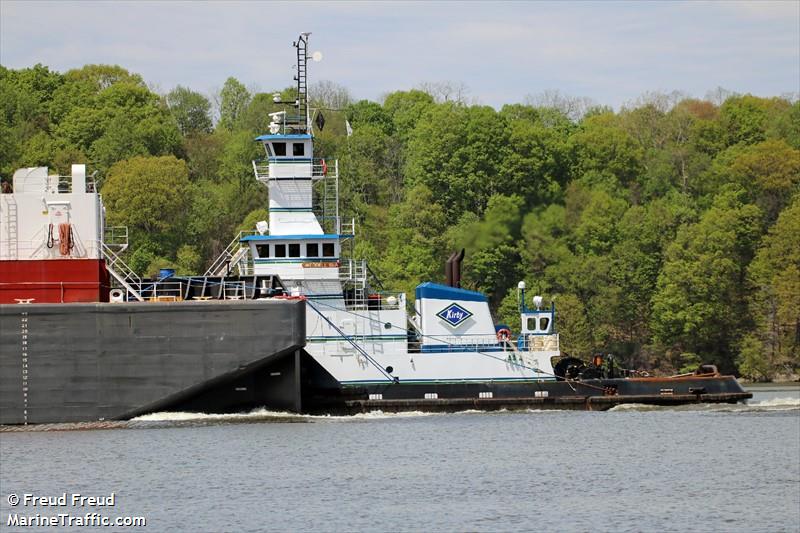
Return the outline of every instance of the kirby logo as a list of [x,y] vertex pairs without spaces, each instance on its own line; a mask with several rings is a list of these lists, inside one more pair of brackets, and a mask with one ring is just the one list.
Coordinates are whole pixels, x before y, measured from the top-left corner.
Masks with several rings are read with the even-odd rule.
[[454,302],[436,314],[436,315],[453,327],[456,327],[472,316],[472,313],[455,303]]

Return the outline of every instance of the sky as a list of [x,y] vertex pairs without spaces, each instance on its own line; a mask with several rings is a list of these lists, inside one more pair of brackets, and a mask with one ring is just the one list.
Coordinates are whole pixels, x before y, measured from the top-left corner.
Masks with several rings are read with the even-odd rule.
[[380,2],[148,1],[0,1],[0,64],[8,68],[25,68],[41,63],[61,72],[88,64],[117,64],[142,75],[150,87],[163,93],[180,84],[209,95],[219,90],[230,75],[254,90],[270,91],[291,85],[295,60],[292,44],[300,32],[311,31],[310,51],[322,51],[323,61],[309,65],[309,81],[330,80],[347,88],[355,99],[380,100],[386,93],[414,88],[424,83],[449,82],[466,86],[470,102],[499,107],[551,90],[618,108],[646,93],[679,91],[698,98],[719,87],[735,92],[769,97],[800,92],[800,0],[743,2],[599,2],[453,2]]

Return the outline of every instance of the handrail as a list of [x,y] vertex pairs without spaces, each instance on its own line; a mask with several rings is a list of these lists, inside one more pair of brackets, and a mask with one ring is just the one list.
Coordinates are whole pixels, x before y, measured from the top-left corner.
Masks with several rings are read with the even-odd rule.
[[219,275],[223,266],[230,262],[232,268],[243,260],[245,255],[249,252],[249,248],[241,245],[241,239],[247,235],[252,235],[256,233],[255,231],[240,231],[228,245],[220,254],[206,271],[204,275],[209,276]]
[[[294,162],[286,160],[287,163],[302,164],[311,164],[311,177],[314,179],[339,179],[339,171],[338,158],[330,161],[322,158],[314,158],[309,160]],[[279,163],[282,159],[278,159],[266,158],[268,159],[252,160],[252,164],[255,176],[259,181],[267,181],[272,179],[270,173],[270,165]],[[310,177],[305,172],[302,175],[280,176],[281,179],[289,179],[294,178],[301,179]]]
[[[141,283],[141,278],[125,263],[123,259],[110,248],[105,243],[101,242],[101,249],[105,257],[109,260],[106,265],[108,272],[126,289],[127,293],[140,301],[144,301],[143,297],[133,286],[133,284]],[[115,268],[117,265],[121,266],[122,275]]]

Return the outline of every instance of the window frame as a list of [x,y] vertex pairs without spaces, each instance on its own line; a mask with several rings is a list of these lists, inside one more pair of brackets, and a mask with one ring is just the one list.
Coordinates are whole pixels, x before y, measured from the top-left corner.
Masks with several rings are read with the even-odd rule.
[[[271,258],[271,253],[270,244],[256,244],[255,246],[256,250],[256,254],[258,258]],[[263,253],[265,249],[267,253]]]

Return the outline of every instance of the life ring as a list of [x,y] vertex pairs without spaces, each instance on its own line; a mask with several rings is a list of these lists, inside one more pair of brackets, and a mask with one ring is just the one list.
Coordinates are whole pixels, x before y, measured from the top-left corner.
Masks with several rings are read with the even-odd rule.
[[501,328],[503,329],[499,329],[496,333],[498,341],[506,341],[510,339],[511,335],[511,334],[510,330],[506,328]]

